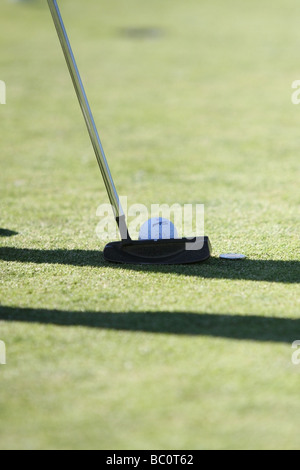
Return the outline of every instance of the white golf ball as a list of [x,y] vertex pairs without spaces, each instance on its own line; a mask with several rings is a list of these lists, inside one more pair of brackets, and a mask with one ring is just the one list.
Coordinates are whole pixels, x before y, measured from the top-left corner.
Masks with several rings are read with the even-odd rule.
[[170,239],[174,239],[178,238],[178,234],[176,229],[173,223],[167,219],[159,217],[155,217],[150,219],[141,226],[139,234],[139,240],[149,240]]

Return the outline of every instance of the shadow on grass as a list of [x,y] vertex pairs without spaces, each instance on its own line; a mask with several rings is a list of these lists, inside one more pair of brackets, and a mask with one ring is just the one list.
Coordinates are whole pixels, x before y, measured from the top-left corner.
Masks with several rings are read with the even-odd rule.
[[17,232],[6,229],[0,228],[0,237],[10,237],[18,235],[18,233]]
[[101,251],[76,250],[50,250],[24,249],[9,247],[0,247],[0,260],[10,262],[45,264],[50,264],[102,268],[124,269],[139,272],[174,273],[179,275],[190,276],[209,279],[221,279],[262,281],[288,283],[300,283],[300,261],[262,260],[253,260],[249,259],[241,260],[221,260],[217,258],[212,258],[208,261],[204,263],[190,265],[172,266],[137,266],[110,264],[105,261]]
[[292,343],[295,339],[300,338],[300,320],[286,318],[269,318],[252,315],[207,314],[172,312],[131,312],[119,313],[93,312],[89,311],[83,312],[58,310],[17,308],[0,306],[0,321],[48,324],[67,327],[78,326],[119,331],[137,332],[180,335],[213,337],[240,340],[248,340],[264,342]]
[[122,37],[131,39],[136,40],[155,40],[160,39],[165,35],[165,31],[164,30],[157,27],[128,27],[126,28],[122,28],[118,30],[118,35]]

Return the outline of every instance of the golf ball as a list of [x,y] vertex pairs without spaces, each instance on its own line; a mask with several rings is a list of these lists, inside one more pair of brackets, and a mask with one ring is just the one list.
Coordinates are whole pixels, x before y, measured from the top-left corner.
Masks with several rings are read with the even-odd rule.
[[159,217],[155,217],[150,219],[141,226],[139,234],[139,240],[149,240],[170,239],[174,239],[178,238],[178,234],[176,229],[174,225],[170,220],[163,218]]

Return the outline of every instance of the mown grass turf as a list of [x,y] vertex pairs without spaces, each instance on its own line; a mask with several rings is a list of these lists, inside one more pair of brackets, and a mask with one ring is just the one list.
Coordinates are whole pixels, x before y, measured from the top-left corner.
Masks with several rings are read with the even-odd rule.
[[[239,449],[300,448],[298,438],[300,367],[291,363],[292,341],[300,339],[299,306],[299,188],[300,108],[291,104],[292,82],[299,78],[299,54],[300,36],[297,0],[253,1],[166,0],[60,1],[61,7],[119,193],[134,203],[205,203],[206,229],[215,251],[212,260],[202,265],[175,267],[117,267],[104,262],[102,252],[105,243],[96,237],[97,209],[107,198],[45,0],[11,4],[1,0],[1,57],[0,78],[7,84],[7,104],[0,106],[1,137],[0,288],[0,339],[6,343],[7,365],[0,365],[0,448],[5,449]],[[230,262],[217,259],[220,252],[242,252],[248,256],[246,261]]]

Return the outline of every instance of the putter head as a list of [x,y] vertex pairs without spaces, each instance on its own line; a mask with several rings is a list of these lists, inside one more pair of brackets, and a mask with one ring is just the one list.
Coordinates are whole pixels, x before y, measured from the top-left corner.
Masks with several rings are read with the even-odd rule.
[[106,261],[123,264],[142,265],[175,265],[197,263],[205,261],[209,259],[211,255],[211,245],[208,237],[197,237],[192,239],[185,238],[181,239],[138,240],[134,241],[129,239],[118,242],[112,242],[107,245],[104,250],[104,257]]

